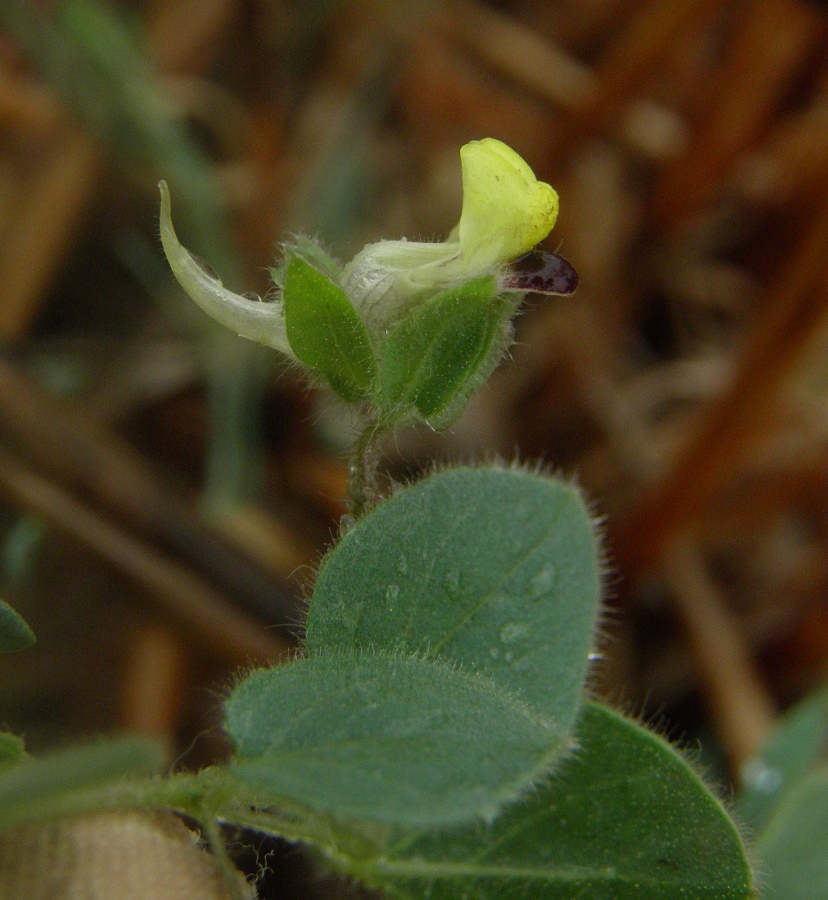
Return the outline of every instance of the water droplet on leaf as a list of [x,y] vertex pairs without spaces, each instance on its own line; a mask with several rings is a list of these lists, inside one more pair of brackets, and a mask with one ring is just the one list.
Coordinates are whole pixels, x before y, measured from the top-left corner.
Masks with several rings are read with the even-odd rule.
[[545,563],[532,578],[530,582],[530,586],[534,597],[536,599],[550,592],[554,584],[556,574],[554,566],[550,563]]
[[511,644],[524,639],[530,634],[531,628],[526,622],[512,622],[505,625],[501,628],[499,633],[501,642],[505,644]]

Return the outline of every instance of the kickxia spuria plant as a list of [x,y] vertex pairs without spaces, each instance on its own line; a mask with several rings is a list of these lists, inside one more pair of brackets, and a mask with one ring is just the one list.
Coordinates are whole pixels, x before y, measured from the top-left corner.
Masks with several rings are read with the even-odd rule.
[[[146,741],[111,740],[31,759],[16,736],[0,734],[0,830],[48,818],[111,809],[172,811],[196,822],[225,876],[229,896],[251,896],[252,889],[238,879],[224,842],[255,831],[307,846],[321,865],[395,898],[605,900],[741,900],[758,894],[739,831],[721,803],[667,741],[591,699],[586,686],[600,619],[602,559],[594,521],[576,486],[538,471],[492,464],[436,471],[383,499],[376,480],[377,440],[399,425],[420,422],[441,428],[453,420],[503,356],[513,337],[512,321],[525,293],[572,294],[578,278],[567,260],[537,248],[555,225],[559,198],[511,148],[489,137],[461,148],[463,203],[458,224],[441,243],[392,240],[369,244],[344,266],[306,236],[284,242],[266,298],[230,292],[210,268],[178,243],[167,185],[161,181],[161,239],[169,264],[185,292],[209,315],[240,335],[274,348],[359,411],[363,422],[350,467],[348,526],[321,562],[309,605],[300,654],[283,665],[244,673],[225,699],[223,725],[234,751],[228,763],[198,772],[150,777],[159,755]],[[32,637],[14,611],[0,605],[0,650],[21,650]],[[770,855],[786,843],[770,841]]]

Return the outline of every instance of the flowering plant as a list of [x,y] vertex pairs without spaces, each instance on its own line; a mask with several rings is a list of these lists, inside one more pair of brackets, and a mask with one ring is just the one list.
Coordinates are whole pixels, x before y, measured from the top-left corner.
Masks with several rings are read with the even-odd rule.
[[466,144],[460,151],[463,181],[463,207],[459,222],[444,242],[382,241],[368,245],[342,268],[316,243],[301,236],[283,244],[281,264],[271,270],[275,288],[265,302],[254,295],[236,294],[224,287],[216,274],[179,244],[172,223],[168,186],[161,181],[161,238],[171,269],[189,296],[208,314],[243,336],[279,350],[322,380],[346,401],[365,401],[373,418],[389,426],[417,417],[441,426],[457,415],[474,389],[483,382],[512,340],[511,320],[525,291],[568,295],[577,287],[577,274],[562,257],[532,249],[553,229],[558,213],[558,195],[550,185],[538,181],[527,164],[505,144],[490,138]]
[[[309,603],[301,654],[280,666],[245,672],[224,701],[224,727],[234,752],[225,766],[149,779],[159,754],[148,742],[120,739],[31,760],[17,737],[0,733],[0,830],[55,816],[108,809],[172,810],[197,823],[225,876],[228,897],[250,897],[226,850],[223,829],[255,831],[306,845],[329,868],[396,898],[667,898],[748,900],[756,895],[754,878],[737,828],[698,776],[664,740],[589,698],[586,685],[596,647],[601,598],[601,552],[591,512],[574,486],[536,471],[490,465],[435,472],[380,503],[367,463],[367,446],[377,432],[417,419],[440,425],[455,416],[510,343],[511,321],[525,291],[571,294],[578,279],[565,259],[534,249],[556,223],[558,198],[509,147],[488,138],[462,148],[464,200],[459,224],[442,243],[386,241],[368,245],[343,268],[306,237],[287,242],[273,276],[275,290],[266,301],[228,291],[210,269],[179,244],[172,225],[169,192],[162,181],[161,236],[172,270],[188,294],[209,314],[243,335],[275,348],[365,411],[368,425],[356,443],[349,501],[354,522],[322,561]],[[33,639],[24,622],[0,603],[0,651],[22,649]],[[759,796],[747,812],[762,813],[765,798]]]

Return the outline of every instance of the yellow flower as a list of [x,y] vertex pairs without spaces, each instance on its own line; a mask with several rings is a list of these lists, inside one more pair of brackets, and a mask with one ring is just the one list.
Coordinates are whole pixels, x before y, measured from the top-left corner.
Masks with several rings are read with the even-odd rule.
[[466,144],[460,149],[463,183],[463,208],[457,232],[463,259],[474,277],[494,269],[530,250],[550,233],[557,219],[559,204],[557,193],[551,186],[536,179],[531,169],[517,153],[498,140],[488,138]]
[[468,143],[460,149],[464,205],[459,223],[444,242],[383,241],[366,246],[344,269],[343,286],[371,331],[387,330],[421,302],[436,293],[486,275],[496,276],[507,263],[527,252],[548,235],[555,223],[558,212],[558,195],[551,186],[536,179],[531,169],[517,153],[498,140],[488,138]]
[[[520,274],[509,273],[507,264],[529,251],[550,233],[558,214],[558,195],[550,185],[538,181],[524,159],[499,140],[488,138],[461,147],[463,206],[460,221],[444,242],[383,241],[366,246],[342,271],[340,280],[334,272],[324,272],[342,287],[366,327],[373,347],[381,345],[392,327],[435,294],[485,276],[494,276],[499,291],[520,291],[538,288]],[[171,221],[169,192],[163,180],[161,184],[161,236],[164,250],[174,274],[188,295],[210,316],[241,335],[294,356],[287,338],[282,297],[278,291],[268,303],[226,290],[218,277],[179,243]],[[286,259],[291,251],[306,255],[298,244],[286,246]]]

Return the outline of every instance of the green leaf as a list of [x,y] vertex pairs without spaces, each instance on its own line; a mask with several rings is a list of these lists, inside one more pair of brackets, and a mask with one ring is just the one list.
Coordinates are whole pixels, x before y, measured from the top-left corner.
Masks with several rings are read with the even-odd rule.
[[823,900],[828,894],[828,771],[824,768],[802,779],[785,793],[775,807],[757,844],[763,877],[763,895],[769,898],[784,898],[788,900]]
[[0,653],[8,653],[23,650],[33,645],[37,639],[31,629],[18,613],[4,601],[0,600]]
[[542,898],[546,900],[677,900],[732,900],[757,896],[752,874],[738,832],[724,810],[681,757],[660,738],[600,706],[588,702],[576,729],[580,750],[567,760],[549,783],[536,790],[530,798],[511,807],[492,823],[439,832],[398,832],[374,859],[354,861],[353,874],[399,898],[502,900]]
[[154,773],[163,766],[164,753],[158,742],[145,737],[128,736],[102,740],[89,745],[72,747],[38,758],[26,757],[0,774],[0,831],[28,822],[64,815],[81,809],[85,811],[96,806],[84,801],[83,796],[92,790],[97,791],[131,776]]
[[300,256],[294,255],[287,266],[283,296],[285,321],[289,343],[297,358],[325,377],[336,392],[351,403],[364,397],[376,374],[376,365],[365,326],[344,291]]
[[316,657],[252,674],[235,688],[226,704],[226,729],[238,752],[238,761],[230,767],[230,774],[248,786],[261,790],[263,803],[293,802],[317,811],[381,822],[414,825],[434,825],[492,816],[502,804],[527,788],[568,745],[562,732],[483,678],[431,661],[398,655],[338,654]]
[[817,760],[828,748],[828,686],[807,697],[780,719],[766,747],[744,765],[742,772],[743,790],[736,804],[736,810],[741,820],[757,831],[762,827],[779,798],[790,785],[807,774]]
[[294,256],[299,256],[312,267],[336,283],[340,279],[342,272],[341,267],[317,242],[303,235],[297,235],[285,245],[283,258],[279,265],[268,270],[275,285],[280,289],[284,289],[287,269],[290,261]]
[[361,520],[326,557],[316,583],[307,622],[307,647],[310,657],[331,647],[409,651],[443,656],[460,663],[464,670],[483,673],[567,730],[573,724],[582,692],[600,602],[600,580],[596,539],[589,513],[576,489],[559,480],[526,472],[493,467],[485,469],[458,468],[437,473],[397,493]]
[[20,760],[24,755],[25,748],[24,741],[19,737],[8,732],[4,732],[0,731],[0,771],[12,766]]
[[380,378],[380,396],[384,406],[393,408],[413,405],[425,417],[434,417],[444,410],[457,395],[461,393],[482,363],[496,334],[502,308],[496,297],[496,284],[494,278],[487,276],[467,283],[457,288],[441,293],[407,317],[391,333],[383,348]]

